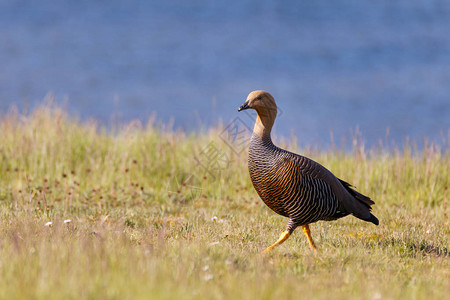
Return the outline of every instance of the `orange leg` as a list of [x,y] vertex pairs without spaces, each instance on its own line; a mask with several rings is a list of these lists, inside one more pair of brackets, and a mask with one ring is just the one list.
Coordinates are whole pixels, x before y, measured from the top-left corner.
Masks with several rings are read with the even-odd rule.
[[285,241],[285,240],[289,238],[290,234],[289,231],[284,231],[280,236],[280,237],[276,243],[275,241],[275,243],[264,250],[263,253],[266,253],[270,251],[275,247],[279,245]]
[[313,240],[311,236],[310,230],[308,224],[307,225],[303,225],[302,227],[303,231],[307,237],[310,247],[312,250],[316,250],[316,247]]

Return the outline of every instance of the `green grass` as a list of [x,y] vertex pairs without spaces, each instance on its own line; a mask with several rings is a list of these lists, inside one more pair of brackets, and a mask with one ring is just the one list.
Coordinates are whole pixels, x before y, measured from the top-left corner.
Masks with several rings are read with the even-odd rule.
[[[269,210],[258,197],[251,184],[246,167],[246,150],[238,155],[219,136],[222,129],[216,128],[204,133],[188,135],[152,122],[145,126],[135,122],[108,131],[100,128],[93,122],[77,122],[58,108],[43,106],[26,115],[12,111],[0,117],[0,299],[7,299],[282,299],[444,299],[450,294],[449,219],[448,213],[450,154],[447,141],[442,148],[432,144],[425,145],[423,151],[416,151],[412,145],[402,145],[402,150],[385,151],[382,147],[367,151],[358,142],[350,153],[337,150],[316,150],[306,147],[298,149],[294,143],[281,142],[287,148],[313,158],[375,200],[374,213],[381,221],[378,227],[351,217],[332,222],[312,223],[311,230],[319,251],[312,253],[301,230],[297,230],[285,243],[266,256],[260,252],[274,242],[285,228],[287,220]],[[206,149],[215,149],[228,158],[218,170],[207,171],[199,165]]]

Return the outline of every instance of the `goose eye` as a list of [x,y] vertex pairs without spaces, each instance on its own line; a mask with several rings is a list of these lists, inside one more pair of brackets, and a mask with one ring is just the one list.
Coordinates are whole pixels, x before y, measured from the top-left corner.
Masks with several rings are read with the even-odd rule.
[[259,96],[255,99],[260,100],[261,100],[261,96]]

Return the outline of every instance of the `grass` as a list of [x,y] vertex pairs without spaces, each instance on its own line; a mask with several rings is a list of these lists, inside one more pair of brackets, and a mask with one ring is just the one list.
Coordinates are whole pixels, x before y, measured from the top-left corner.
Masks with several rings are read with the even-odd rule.
[[[215,128],[203,133],[189,135],[153,122],[145,125],[135,122],[106,131],[93,122],[78,122],[56,107],[41,106],[25,116],[13,110],[0,117],[0,273],[0,299],[269,299],[273,298],[360,299],[445,299],[450,293],[449,220],[447,207],[450,179],[450,153],[447,141],[442,148],[427,143],[420,152],[406,142],[400,150],[366,149],[356,142],[352,153],[336,150],[319,150],[281,141],[285,147],[313,158],[375,200],[374,213],[381,221],[378,227],[349,216],[334,222],[317,222],[310,228],[319,250],[312,253],[300,229],[291,238],[268,255],[262,255],[261,251],[276,240],[288,221],[270,211],[259,199],[251,184],[246,167],[246,154],[241,145],[228,145],[223,139],[222,129]],[[216,158],[205,161],[205,156],[219,153]]]

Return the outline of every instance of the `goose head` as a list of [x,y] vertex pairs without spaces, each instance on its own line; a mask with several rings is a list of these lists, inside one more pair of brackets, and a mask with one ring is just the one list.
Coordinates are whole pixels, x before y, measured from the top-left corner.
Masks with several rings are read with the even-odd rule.
[[276,116],[277,108],[275,101],[273,97],[270,93],[261,90],[257,90],[252,92],[248,95],[246,100],[243,105],[238,108],[238,111],[249,109],[255,109],[259,113],[270,113],[269,115],[275,114],[273,115]]
[[257,114],[257,119],[255,125],[254,132],[262,134],[269,134],[276,117],[277,113],[277,106],[275,101],[273,97],[270,93],[261,90],[257,90],[252,92],[248,95],[246,101],[237,109],[240,111],[248,109],[252,109],[256,110]]

